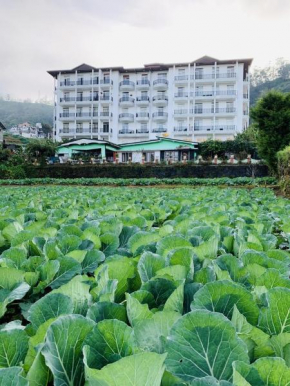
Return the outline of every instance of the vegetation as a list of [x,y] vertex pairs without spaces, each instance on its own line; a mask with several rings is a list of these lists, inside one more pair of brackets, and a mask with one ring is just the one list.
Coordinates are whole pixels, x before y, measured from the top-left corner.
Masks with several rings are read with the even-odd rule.
[[254,68],[254,69],[251,75],[250,103],[252,106],[266,93],[270,91],[274,90],[282,92],[290,92],[290,63],[284,59],[280,58],[272,65],[262,68]]
[[154,178],[117,178],[119,179],[111,178],[67,178],[63,179],[55,178],[36,178],[14,179],[0,179],[0,185],[72,185],[95,186],[148,186],[167,185],[210,186],[258,186],[273,185],[277,184],[277,180],[273,177],[261,177],[259,178],[243,177],[232,178],[225,177],[221,178],[164,178],[160,179]]
[[15,188],[7,187],[0,190],[0,315],[1,319],[0,340],[0,379],[2,385],[72,385],[140,386],[257,385],[286,386],[290,378],[289,362],[290,322],[289,242],[290,238],[289,215],[289,201],[275,196],[271,189],[257,188],[252,190],[207,188],[166,190],[162,189],[149,189],[58,187]]
[[28,122],[33,125],[40,122],[40,123],[48,125],[52,128],[53,122],[53,106],[39,103],[20,102],[1,100],[0,98],[0,113],[1,121],[6,128],[9,128],[13,126],[21,123]]
[[50,140],[31,140],[25,149],[26,153],[27,154],[30,161],[34,159],[41,164],[44,164],[47,157],[50,157],[55,155],[57,144],[54,142]]
[[251,117],[254,121],[258,131],[257,142],[258,152],[261,158],[264,159],[267,164],[273,171],[277,171],[277,152],[289,145],[290,141],[290,93],[283,94],[283,93],[275,91],[271,91],[260,99],[252,109],[251,112]]
[[248,128],[245,132],[236,135],[236,137],[232,140],[228,140],[224,141],[214,140],[211,138],[199,144],[199,154],[206,159],[212,160],[215,154],[224,159],[229,158],[230,155],[233,154],[240,160],[245,159],[249,153],[253,157],[257,156],[256,142],[256,138],[254,135],[254,128]]

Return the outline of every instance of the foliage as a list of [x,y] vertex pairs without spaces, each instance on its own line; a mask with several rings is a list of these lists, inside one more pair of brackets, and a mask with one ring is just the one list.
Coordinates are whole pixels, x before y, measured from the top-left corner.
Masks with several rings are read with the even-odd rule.
[[246,186],[277,185],[277,180],[273,177],[261,177],[257,178],[247,177],[240,177],[234,178],[223,177],[219,178],[165,178],[161,179],[155,178],[117,178],[119,179],[111,178],[66,178],[62,179],[58,178],[36,178],[14,179],[0,179],[0,185],[69,185],[100,186],[152,186],[165,185],[204,186]]
[[33,140],[27,145],[25,150],[30,160],[34,158],[38,159],[39,160],[43,163],[46,157],[54,156],[56,150],[56,146],[57,146],[53,141],[49,140]]
[[0,193],[0,383],[4,385],[46,386],[51,385],[96,385],[177,386],[182,385],[247,386],[286,386],[289,382],[290,348],[290,284],[289,277],[290,255],[289,201],[275,196],[272,190],[264,188],[246,189],[220,189],[216,187],[163,189],[71,187],[50,186],[46,187],[1,187]]
[[286,94],[272,91],[267,94],[259,100],[255,106],[251,111],[251,116],[257,126],[258,132],[257,144],[260,157],[263,158],[268,165],[273,171],[277,171],[277,152],[290,144],[290,93]]
[[250,132],[238,134],[233,140],[222,141],[214,140],[210,138],[203,142],[199,143],[199,152],[202,157],[212,159],[216,155],[223,158],[227,158],[230,154],[234,154],[240,159],[245,159],[249,153],[253,156],[256,154],[256,150],[255,143],[250,136]]

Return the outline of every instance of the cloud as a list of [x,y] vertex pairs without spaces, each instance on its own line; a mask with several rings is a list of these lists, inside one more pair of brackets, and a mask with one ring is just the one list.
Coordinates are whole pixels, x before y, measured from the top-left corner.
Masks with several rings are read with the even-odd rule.
[[255,57],[260,63],[280,57],[290,58],[290,47],[278,43],[286,35],[283,21],[290,17],[290,1],[282,0],[120,0],[0,0],[0,95],[8,93],[15,97],[30,98],[47,95],[52,99],[53,80],[45,71],[72,68],[84,62],[96,66],[118,66],[133,67],[152,62],[165,62],[191,61],[206,54],[217,58],[246,57]]

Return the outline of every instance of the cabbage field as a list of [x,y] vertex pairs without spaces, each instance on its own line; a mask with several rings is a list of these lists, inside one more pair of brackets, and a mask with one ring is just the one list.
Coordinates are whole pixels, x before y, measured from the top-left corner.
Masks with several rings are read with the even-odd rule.
[[0,193],[0,386],[7,386],[160,386],[231,386],[290,386],[290,283],[289,279],[290,201],[275,195],[272,190],[264,188],[244,189],[210,187],[165,189],[159,188],[109,188],[51,186],[47,187],[1,187]]

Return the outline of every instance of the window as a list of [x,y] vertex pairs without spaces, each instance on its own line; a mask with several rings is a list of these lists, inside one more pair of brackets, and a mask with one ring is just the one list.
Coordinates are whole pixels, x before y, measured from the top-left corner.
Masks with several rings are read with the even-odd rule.
[[195,103],[195,113],[202,113],[203,109],[203,104],[201,103]]
[[76,132],[77,133],[82,133],[83,131],[83,124],[81,123],[77,123]]
[[69,123],[63,123],[63,133],[69,133]]
[[129,131],[129,124],[128,123],[124,123],[122,126],[122,132],[124,133],[128,133]]
[[94,122],[93,123],[91,126],[91,122],[90,125],[90,129],[92,127],[92,133],[97,133],[98,131],[98,123]]
[[71,81],[70,82],[70,77],[66,77],[65,79],[64,77],[64,85],[70,85]]
[[196,68],[195,73],[195,78],[198,79],[202,79],[203,77],[203,68]]
[[148,96],[148,91],[141,91],[141,97],[143,98],[147,98]]
[[104,122],[103,125],[103,132],[105,133],[109,133],[109,122]]
[[164,154],[164,160],[167,161],[171,161],[175,162],[178,161],[178,151],[165,151]]
[[145,162],[149,162],[153,163],[155,160],[155,153],[153,152],[144,152],[142,155],[142,156],[145,160]]
[[126,152],[122,153],[122,161],[123,163],[128,162],[132,160],[132,153],[130,152]]
[[167,78],[167,73],[158,73],[158,79],[162,79]]
[[83,92],[78,92],[77,95],[77,101],[82,101],[83,99]]
[[64,108],[63,111],[63,115],[61,116],[65,117],[69,117],[69,109],[68,108]]
[[77,107],[76,117],[77,115],[77,117],[81,117],[82,115],[82,107]]
[[139,130],[143,133],[147,133],[148,132],[148,128],[147,124],[141,124],[140,128],[141,126],[141,130]]
[[185,69],[181,68],[181,70],[179,67],[178,71],[178,75],[184,75],[185,73]]
[[104,79],[108,79],[106,80],[110,79],[110,73],[104,73]]
[[70,93],[66,92],[64,94],[64,100],[69,101],[70,99]]
[[148,78],[148,74],[141,74],[142,81],[143,80],[147,80]]
[[130,78],[130,76],[126,74],[127,75],[123,75],[123,80],[129,80]]

